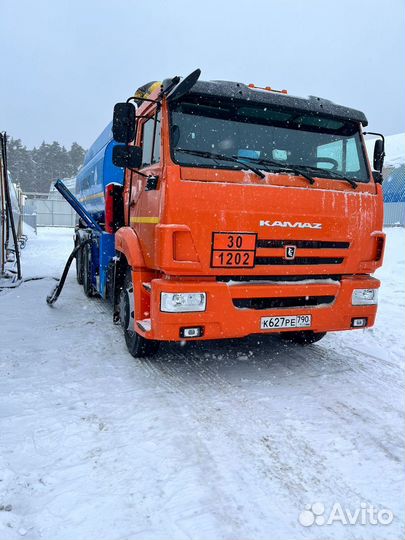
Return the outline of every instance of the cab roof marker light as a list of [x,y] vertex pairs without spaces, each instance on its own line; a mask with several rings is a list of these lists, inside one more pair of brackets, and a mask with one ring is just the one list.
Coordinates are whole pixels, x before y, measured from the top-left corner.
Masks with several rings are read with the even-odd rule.
[[271,87],[270,86],[262,87],[257,86],[252,83],[248,84],[248,86],[249,88],[262,90],[269,91],[277,93],[286,94],[288,94],[288,92],[286,89],[278,90],[274,89]]

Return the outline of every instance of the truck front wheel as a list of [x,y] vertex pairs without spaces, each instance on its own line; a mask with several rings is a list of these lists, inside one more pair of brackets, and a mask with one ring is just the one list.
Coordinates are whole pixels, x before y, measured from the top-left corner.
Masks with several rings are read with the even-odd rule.
[[131,355],[137,358],[141,358],[151,356],[156,353],[159,347],[159,341],[148,340],[141,336],[135,331],[134,326],[135,322],[134,315],[135,310],[134,291],[131,270],[128,268],[126,272],[123,287],[120,294],[119,305],[120,322],[123,329],[127,348]]
[[283,340],[295,343],[302,345],[308,345],[316,342],[322,339],[326,334],[326,332],[314,332],[310,330],[306,330],[308,331],[287,332],[279,334]]

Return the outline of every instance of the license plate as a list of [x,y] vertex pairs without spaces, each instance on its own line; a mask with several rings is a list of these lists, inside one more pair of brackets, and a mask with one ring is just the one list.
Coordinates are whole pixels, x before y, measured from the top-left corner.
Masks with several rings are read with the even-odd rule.
[[311,326],[312,320],[312,315],[294,315],[292,316],[286,316],[264,317],[261,318],[261,330],[279,329],[292,328],[306,328]]

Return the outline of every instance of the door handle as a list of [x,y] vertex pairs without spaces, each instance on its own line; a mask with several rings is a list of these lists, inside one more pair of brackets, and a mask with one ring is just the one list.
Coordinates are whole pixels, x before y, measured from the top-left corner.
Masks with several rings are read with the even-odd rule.
[[145,190],[146,191],[156,190],[158,185],[159,176],[155,175],[149,175],[146,181]]

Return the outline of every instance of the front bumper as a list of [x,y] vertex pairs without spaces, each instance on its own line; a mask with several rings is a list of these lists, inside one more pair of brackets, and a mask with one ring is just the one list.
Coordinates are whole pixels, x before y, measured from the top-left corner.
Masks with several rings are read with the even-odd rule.
[[[290,330],[260,330],[260,318],[269,316],[312,315],[312,326],[304,329],[320,332],[352,330],[352,318],[367,318],[367,327],[373,326],[377,309],[377,305],[365,306],[352,306],[352,293],[354,288],[379,288],[380,281],[370,276],[343,277],[341,281],[321,280],[288,283],[270,282],[229,282],[180,280],[156,279],[151,281],[150,296],[150,319],[146,325],[140,321],[136,323],[136,331],[148,339],[171,341],[182,341],[186,338],[181,337],[181,329],[185,327],[204,327],[203,335],[198,338],[190,338],[190,340],[201,339],[207,340],[214,339],[239,338],[253,334],[285,332]],[[330,304],[310,307],[298,307],[262,309],[237,308],[232,300],[239,299],[303,297],[333,296],[334,300]],[[165,313],[160,310],[160,298],[162,292],[206,292],[207,297],[206,311],[192,313]]]

